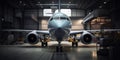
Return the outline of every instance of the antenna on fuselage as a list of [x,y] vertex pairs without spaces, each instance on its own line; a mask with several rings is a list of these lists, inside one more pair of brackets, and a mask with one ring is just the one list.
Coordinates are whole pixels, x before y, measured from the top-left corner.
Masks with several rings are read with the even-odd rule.
[[60,12],[61,6],[61,0],[59,0],[58,3],[58,12]]
[[[60,11],[61,7],[61,0],[58,0],[58,12],[62,12]],[[60,21],[60,17],[59,15],[59,19]]]

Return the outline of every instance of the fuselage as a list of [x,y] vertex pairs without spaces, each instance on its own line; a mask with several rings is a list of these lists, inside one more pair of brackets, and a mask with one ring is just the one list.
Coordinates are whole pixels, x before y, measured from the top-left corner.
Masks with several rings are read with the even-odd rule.
[[72,23],[69,17],[66,15],[60,12],[59,12],[57,13],[56,13],[49,19],[48,24],[48,28],[50,35],[51,39],[53,40],[57,40],[59,42],[63,41],[61,40],[66,40],[68,37],[71,29]]

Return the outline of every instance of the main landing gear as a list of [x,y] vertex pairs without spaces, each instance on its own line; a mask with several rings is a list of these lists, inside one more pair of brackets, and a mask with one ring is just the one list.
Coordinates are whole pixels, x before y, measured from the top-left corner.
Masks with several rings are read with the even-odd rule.
[[43,40],[41,42],[41,46],[43,47],[47,47],[48,45],[48,43],[49,37],[45,35],[42,36],[44,37]]
[[44,47],[48,46],[48,42],[44,42],[46,41],[42,42],[41,41],[42,47]]
[[72,47],[78,47],[78,40],[76,39],[76,35],[74,35],[72,39]]
[[72,47],[78,47],[78,42],[74,41],[72,43]]

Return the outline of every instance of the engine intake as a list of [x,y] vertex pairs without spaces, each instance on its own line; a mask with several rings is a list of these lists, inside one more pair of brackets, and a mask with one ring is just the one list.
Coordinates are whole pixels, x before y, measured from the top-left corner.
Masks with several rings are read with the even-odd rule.
[[94,38],[94,36],[90,33],[86,31],[85,33],[84,31],[80,39],[83,44],[88,44],[92,43],[92,42]]
[[27,42],[31,44],[35,44],[39,42],[38,35],[35,33],[29,33],[27,36]]

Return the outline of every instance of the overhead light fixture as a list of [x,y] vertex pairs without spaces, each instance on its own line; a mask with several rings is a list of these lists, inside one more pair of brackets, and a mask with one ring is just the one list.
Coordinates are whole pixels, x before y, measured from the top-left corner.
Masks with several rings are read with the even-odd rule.
[[57,6],[50,6],[50,8],[55,9],[57,9]]
[[54,4],[54,1],[51,2]]
[[40,2],[37,3],[40,4]]
[[105,2],[107,1],[103,2],[105,4],[108,2]]
[[27,4],[22,4],[25,6]]
[[90,12],[87,14],[91,14],[91,12]]
[[43,8],[43,6],[40,7]]
[[4,21],[5,19],[3,16],[1,20]]
[[20,5],[22,2],[23,1],[19,1]]
[[70,1],[69,3],[71,3]]
[[99,8],[102,8],[102,6],[99,6]]
[[67,6],[68,9],[70,6]]
[[[35,4],[38,5],[46,6],[53,5],[59,5],[57,4]],[[77,5],[77,4],[60,4],[65,6],[66,5],[78,6]]]

